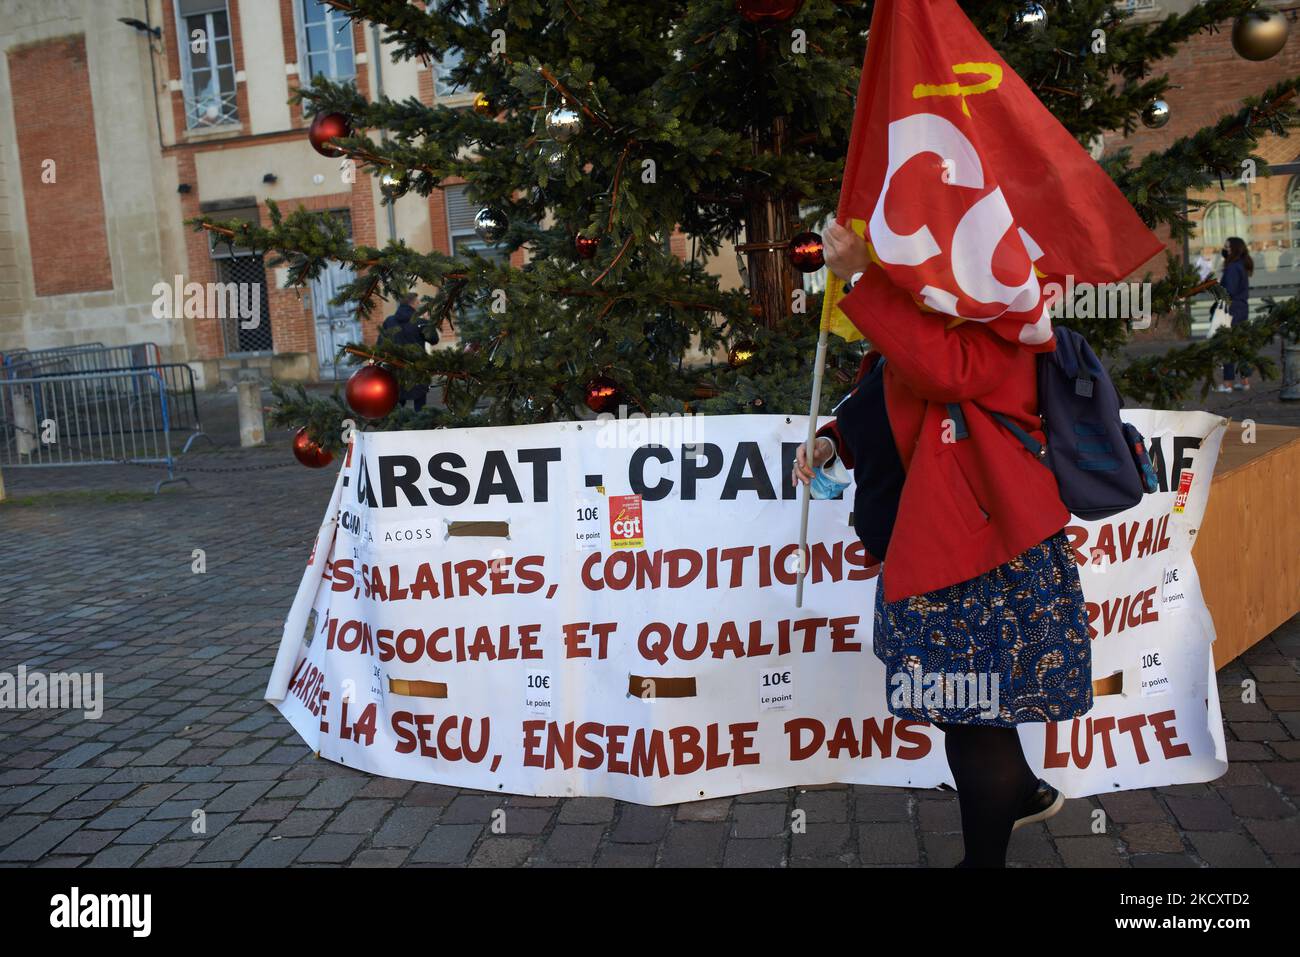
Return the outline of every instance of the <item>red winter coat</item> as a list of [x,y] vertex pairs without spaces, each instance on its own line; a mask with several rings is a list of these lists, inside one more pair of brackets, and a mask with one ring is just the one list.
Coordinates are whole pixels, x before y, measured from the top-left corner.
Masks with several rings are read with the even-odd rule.
[[[887,416],[906,475],[885,566],[884,599],[892,601],[940,589],[985,573],[1059,531],[1070,520],[1051,471],[988,413],[992,410],[1006,415],[1041,442],[1046,441],[1039,421],[1034,352],[1000,337],[982,324],[971,320],[946,329],[946,317],[919,311],[907,293],[887,283],[858,283],[838,305],[887,360],[883,382]],[[945,442],[946,403],[960,402],[970,438]],[[837,441],[847,467],[853,468],[852,453]]]

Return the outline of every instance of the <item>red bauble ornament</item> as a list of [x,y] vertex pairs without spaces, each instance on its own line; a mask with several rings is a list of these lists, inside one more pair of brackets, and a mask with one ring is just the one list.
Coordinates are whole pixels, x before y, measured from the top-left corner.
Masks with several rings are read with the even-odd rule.
[[599,239],[595,237],[587,237],[580,235],[576,235],[574,241],[576,251],[579,257],[586,259],[590,259],[595,256],[599,245]]
[[821,268],[824,264],[824,249],[822,239],[819,234],[810,231],[798,234],[789,240],[789,256],[793,266],[803,272],[813,272]]
[[789,19],[799,12],[804,0],[736,0],[736,10],[747,21],[758,24],[778,23]]
[[595,378],[589,382],[586,388],[585,403],[592,411],[598,414],[616,411],[619,406],[627,404],[627,399],[621,387],[614,380],[602,375]]
[[358,414],[369,419],[382,419],[394,410],[400,396],[400,390],[397,378],[390,370],[379,365],[367,364],[356,370],[348,380],[345,391],[347,403]]
[[306,427],[302,427],[295,434],[292,445],[295,458],[303,465],[310,468],[323,468],[333,460],[333,453],[323,448],[310,437]]
[[340,113],[317,114],[312,120],[308,134],[311,145],[320,154],[331,158],[345,155],[345,150],[330,144],[331,140],[344,138],[352,136],[353,130],[346,116]]

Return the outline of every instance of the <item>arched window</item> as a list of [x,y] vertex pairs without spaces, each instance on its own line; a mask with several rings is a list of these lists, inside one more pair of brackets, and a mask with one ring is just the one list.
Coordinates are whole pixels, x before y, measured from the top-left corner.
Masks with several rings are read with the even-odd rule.
[[1231,236],[1238,236],[1249,243],[1249,219],[1234,203],[1224,200],[1211,203],[1204,210],[1200,231],[1200,243],[1218,248]]

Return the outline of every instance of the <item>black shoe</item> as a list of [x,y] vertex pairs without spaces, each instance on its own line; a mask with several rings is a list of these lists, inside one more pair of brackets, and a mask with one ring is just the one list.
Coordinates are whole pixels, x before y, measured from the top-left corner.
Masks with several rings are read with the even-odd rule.
[[1013,831],[1027,825],[1048,819],[1060,811],[1064,803],[1064,796],[1056,789],[1040,778],[1035,790],[1022,806],[1020,814],[1013,824]]

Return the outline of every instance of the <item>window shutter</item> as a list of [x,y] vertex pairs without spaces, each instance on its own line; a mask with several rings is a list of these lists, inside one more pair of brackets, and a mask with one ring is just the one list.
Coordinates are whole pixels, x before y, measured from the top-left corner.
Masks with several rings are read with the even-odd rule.
[[471,204],[468,198],[466,185],[462,184],[449,187],[444,190],[444,195],[448,218],[449,232],[454,235],[473,232],[475,219],[479,208]]

